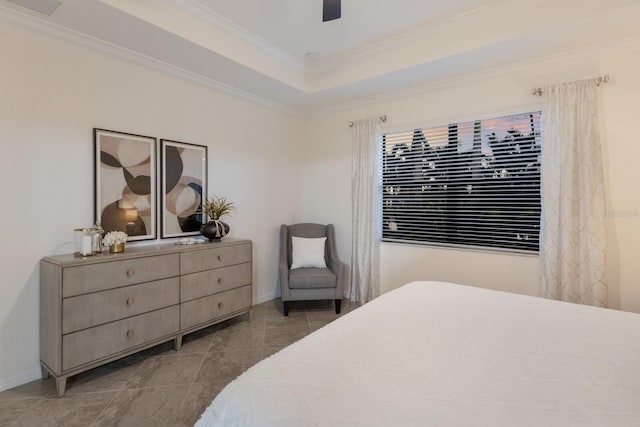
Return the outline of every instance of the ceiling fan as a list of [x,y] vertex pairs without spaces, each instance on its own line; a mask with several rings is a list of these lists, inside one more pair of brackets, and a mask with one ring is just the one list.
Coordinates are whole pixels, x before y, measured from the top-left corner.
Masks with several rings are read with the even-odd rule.
[[323,0],[323,22],[335,20],[341,18],[341,0]]

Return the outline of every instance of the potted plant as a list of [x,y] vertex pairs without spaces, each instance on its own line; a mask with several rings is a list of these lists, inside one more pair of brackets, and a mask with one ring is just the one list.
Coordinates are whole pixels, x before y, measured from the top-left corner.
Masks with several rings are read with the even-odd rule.
[[110,231],[104,236],[103,240],[103,244],[109,247],[109,252],[114,253],[124,252],[125,241],[126,243],[128,236],[125,232],[119,231]]
[[228,214],[236,209],[234,203],[227,200],[224,196],[214,195],[205,199],[205,203],[202,204],[202,211],[211,219],[207,223],[203,224],[200,231],[206,237],[211,241],[220,241],[221,238],[228,234],[230,229],[229,225],[221,221],[221,217]]

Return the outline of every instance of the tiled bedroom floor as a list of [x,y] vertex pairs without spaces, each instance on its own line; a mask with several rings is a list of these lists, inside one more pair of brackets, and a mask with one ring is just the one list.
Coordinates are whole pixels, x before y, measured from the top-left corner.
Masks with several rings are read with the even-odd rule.
[[[248,322],[246,315],[194,333],[184,337],[182,350],[174,351],[172,341],[70,378],[64,398],[56,398],[55,382],[52,378],[32,382],[0,393],[0,426],[84,426],[192,426],[206,407],[224,386],[249,367],[339,317],[335,313],[332,301],[293,302],[288,317],[283,317],[281,300],[274,300],[254,307],[254,321]],[[351,308],[348,301],[343,301],[341,314],[347,313]]]

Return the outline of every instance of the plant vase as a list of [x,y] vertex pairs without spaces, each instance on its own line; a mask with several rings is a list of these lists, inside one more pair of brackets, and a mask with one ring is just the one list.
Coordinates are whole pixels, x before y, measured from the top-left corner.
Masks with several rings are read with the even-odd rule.
[[221,221],[216,219],[217,220],[212,220],[202,225],[200,230],[201,234],[209,239],[209,241],[220,241],[222,237],[226,236],[230,229],[229,225]]
[[125,244],[123,243],[114,243],[109,246],[109,252],[112,253],[119,253],[124,252]]

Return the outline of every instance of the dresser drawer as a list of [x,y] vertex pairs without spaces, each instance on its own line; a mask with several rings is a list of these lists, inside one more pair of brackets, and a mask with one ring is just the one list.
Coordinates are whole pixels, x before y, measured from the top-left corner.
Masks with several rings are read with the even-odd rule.
[[194,300],[181,304],[181,329],[186,329],[244,309],[250,308],[252,303],[252,287],[250,285],[223,292]]
[[124,286],[177,276],[179,275],[179,254],[165,255],[107,262],[96,264],[68,267],[63,270],[63,297],[67,297]]
[[169,279],[128,286],[111,290],[87,294],[63,299],[62,306],[62,319],[63,335],[72,332],[162,308],[179,304],[179,277]]
[[250,262],[242,264],[185,275],[180,278],[180,298],[181,302],[187,301],[228,290],[251,284],[252,278],[252,271]]
[[227,266],[250,262],[252,258],[251,243],[236,245],[208,249],[192,251],[182,253],[180,257],[180,271],[182,275]]
[[63,336],[63,370],[67,370],[117,353],[143,344],[156,339],[176,333],[179,328],[179,306],[173,306],[167,308],[128,318]]

